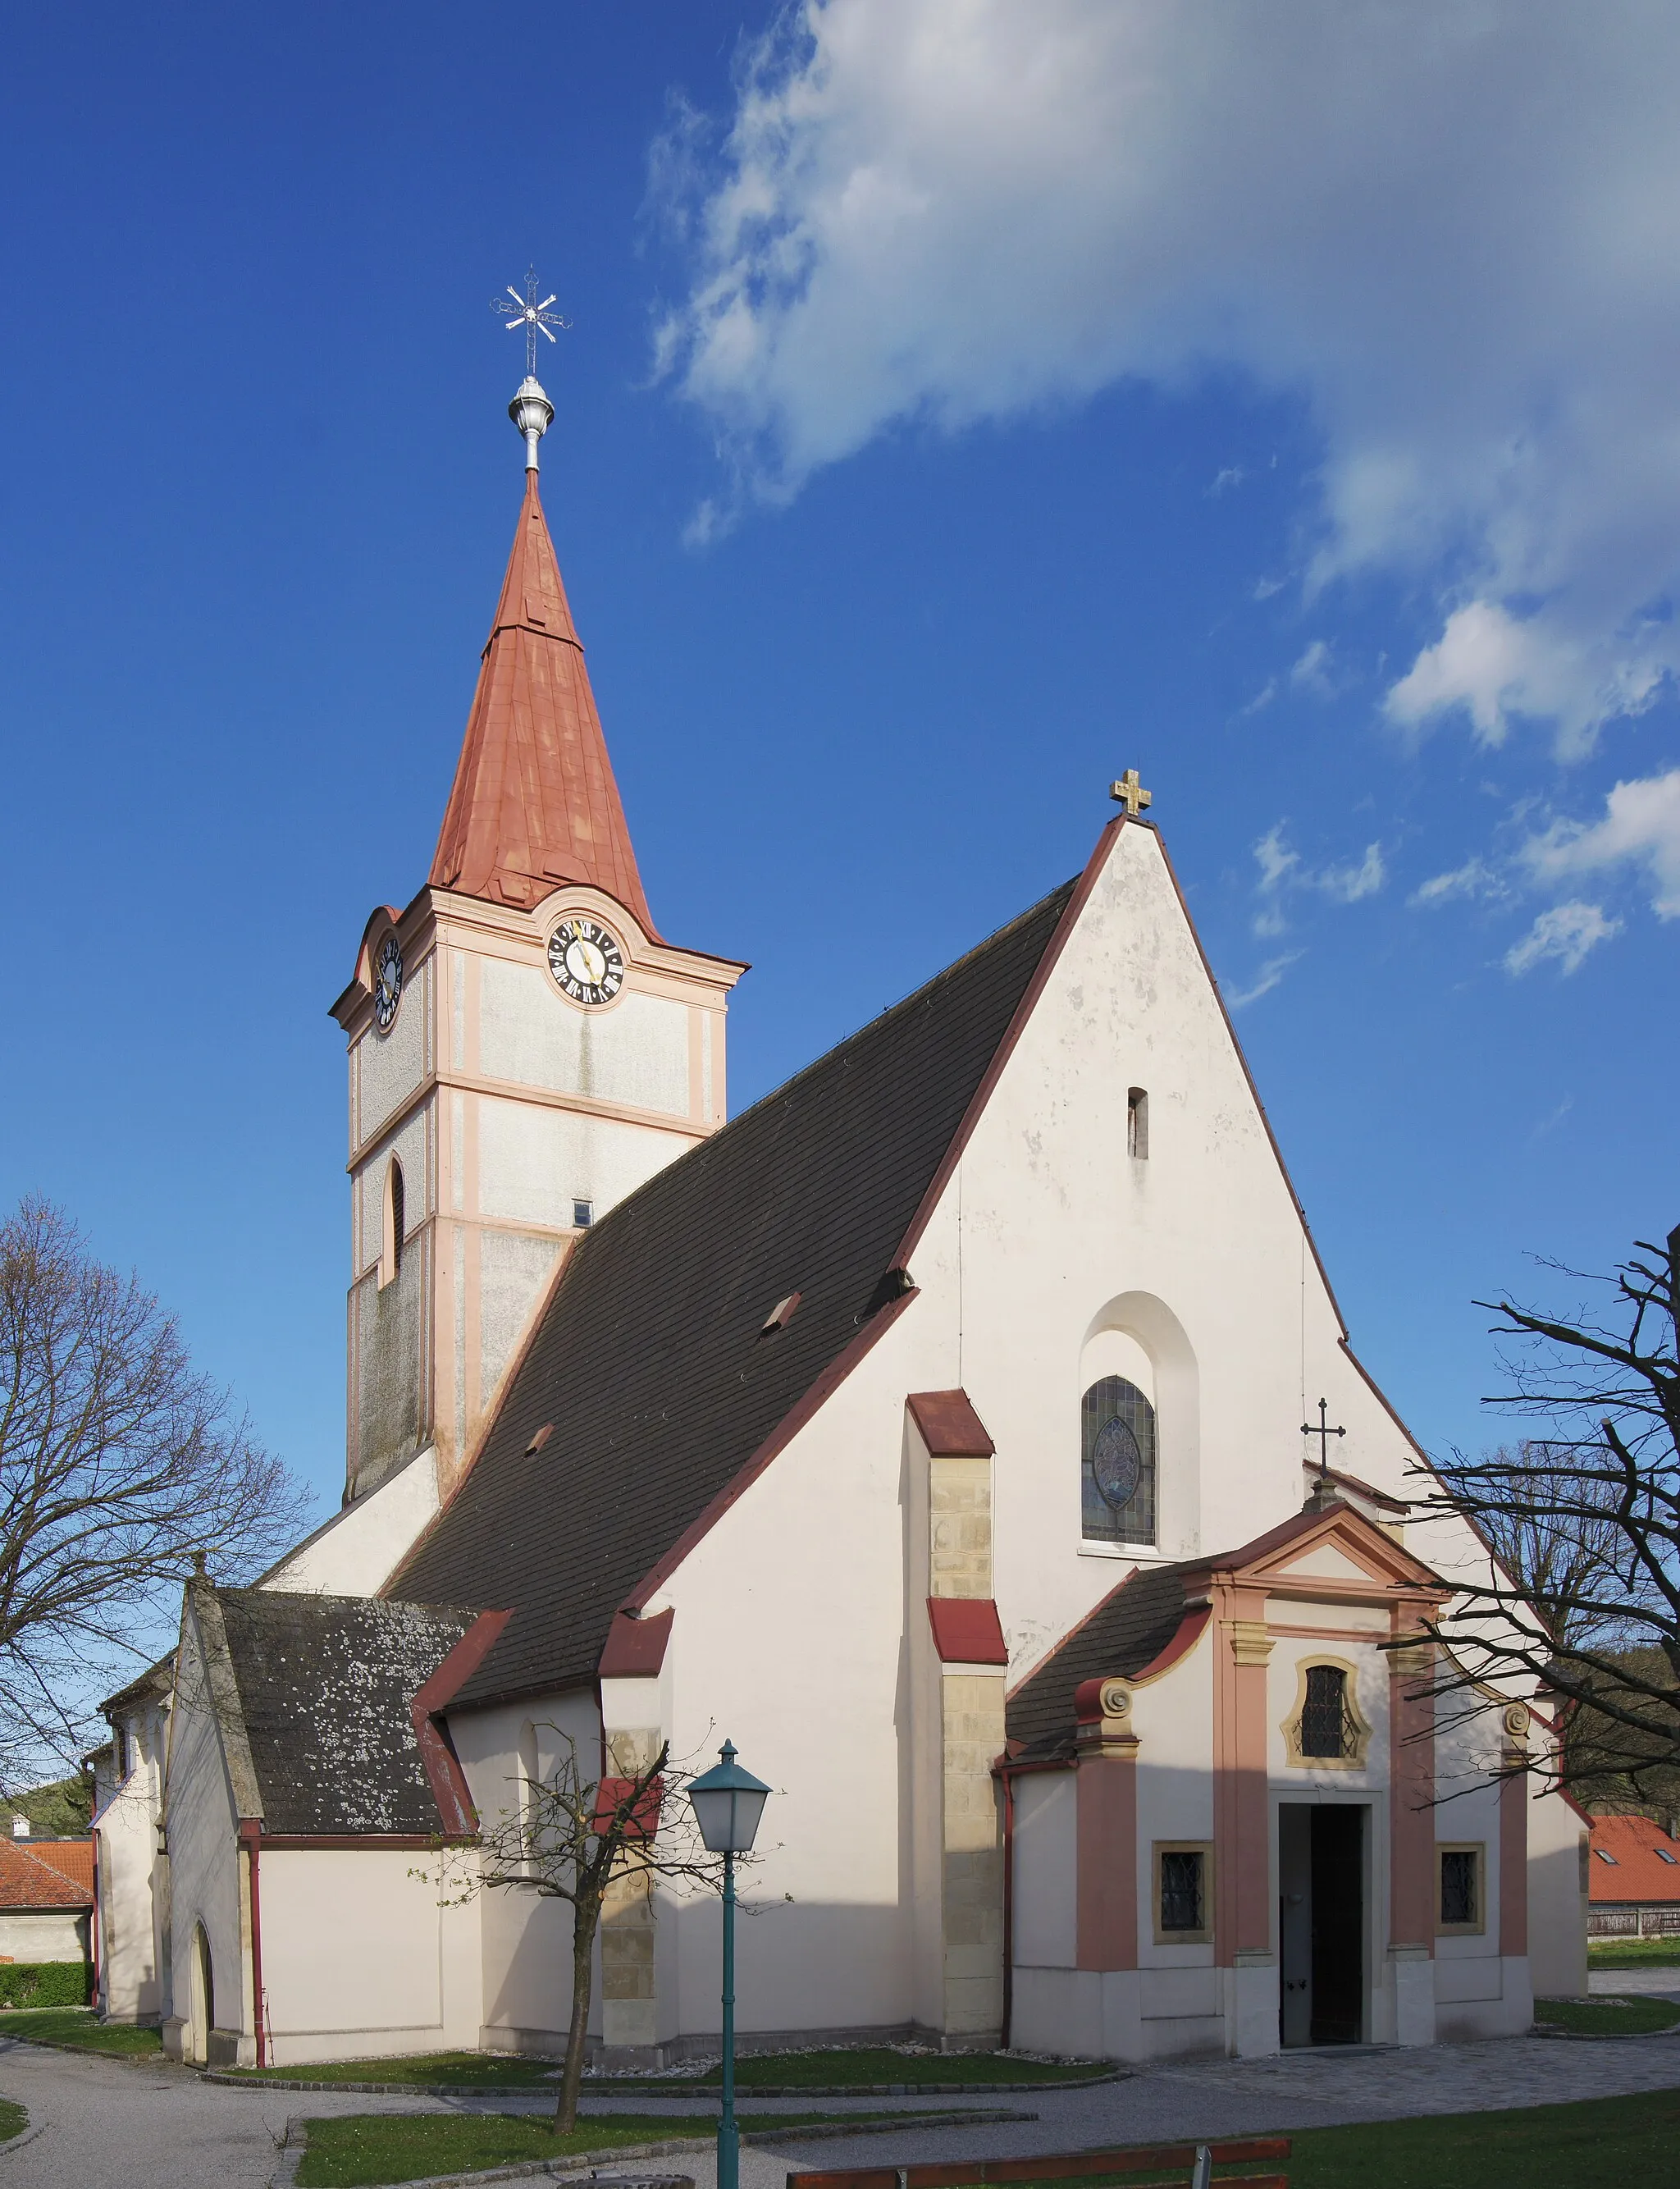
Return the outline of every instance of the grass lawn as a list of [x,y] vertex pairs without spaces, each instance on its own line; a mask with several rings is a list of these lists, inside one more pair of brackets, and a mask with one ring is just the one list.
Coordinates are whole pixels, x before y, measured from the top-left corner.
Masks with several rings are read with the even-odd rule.
[[1680,1966],[1680,1934],[1670,1937],[1588,1941],[1589,1967],[1598,1969],[1637,1968],[1655,1966]]
[[156,2028],[140,2028],[122,2024],[101,2024],[88,2009],[66,2007],[30,2009],[0,2011],[0,2036],[57,2045],[68,2045],[102,2052],[129,2055],[157,2054],[161,2051],[161,2033]]
[[[1396,2121],[1298,2133],[1288,2160],[1254,2162],[1264,2170],[1286,2171],[1291,2189],[1626,2189],[1629,2183],[1665,2185],[1675,2181],[1677,2140],[1680,2138],[1680,2091],[1666,2091],[1547,2107]],[[1151,2182],[1185,2183],[1183,2168],[1170,2175],[1143,2173],[1072,2177],[1056,2183],[1032,2184],[1030,2189],[1146,2189]],[[1215,2169],[1214,2177],[1255,2170],[1242,2165]]]
[[[466,2172],[630,2144],[640,2145],[689,2135],[709,2138],[715,2131],[711,2117],[607,2115],[588,2118],[569,2136],[557,2137],[547,2120],[496,2113],[474,2118],[445,2115],[418,2117],[365,2115],[310,2120],[307,2147],[296,2177],[298,2189],[351,2189],[351,2186],[413,2181],[439,2174]],[[739,2117],[742,2130],[830,2123],[841,2117],[828,2113]],[[863,2113],[843,2117],[853,2120],[879,2118]]]
[[489,2056],[475,2052],[457,2051],[430,2055],[293,2064],[271,2068],[239,2070],[241,2079],[257,2080],[280,2079],[320,2083],[376,2083],[427,2086],[529,2088],[534,2085],[554,2088],[557,2080],[554,2063],[538,2058]]
[[[902,2084],[910,2090],[932,2084],[962,2084],[980,2089],[999,2084],[1082,2080],[1105,2071],[1101,2063],[1052,2063],[1015,2059],[997,2055],[909,2053],[879,2047],[753,2056],[737,2060],[737,2084],[741,2091],[768,2088],[812,2089]],[[376,2082],[423,2085],[528,2087],[557,2080],[554,2062],[460,2051],[387,2059],[347,2061],[244,2071],[253,2078],[331,2082]],[[714,2066],[690,2079],[674,2078],[585,2078],[584,2090],[603,2095],[682,2095],[686,2090],[716,2089],[721,2072]]]
[[1609,2036],[1639,2034],[1671,2028],[1680,2023],[1680,2007],[1660,1999],[1600,1996],[1584,2000],[1539,2000],[1534,2004],[1536,2023],[1581,2033]]
[[0,2097],[0,2142],[3,2142],[22,2133],[27,2126],[27,2114],[24,2107]]

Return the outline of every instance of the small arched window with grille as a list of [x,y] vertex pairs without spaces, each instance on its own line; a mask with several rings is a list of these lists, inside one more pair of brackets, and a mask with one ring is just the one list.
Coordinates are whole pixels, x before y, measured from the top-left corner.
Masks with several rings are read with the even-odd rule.
[[1360,1731],[1349,1706],[1348,1675],[1343,1668],[1327,1665],[1314,1665],[1306,1668],[1304,1696],[1300,1714],[1298,1744],[1303,1758],[1343,1761],[1355,1757],[1360,1745]]
[[1157,1429],[1155,1409],[1142,1391],[1124,1377],[1108,1375],[1087,1389],[1082,1404],[1082,1536],[1089,1541],[1153,1545],[1157,1536]]
[[400,1270],[405,1225],[404,1187],[402,1166],[394,1154],[389,1159],[385,1181],[379,1284],[382,1290],[396,1278]]

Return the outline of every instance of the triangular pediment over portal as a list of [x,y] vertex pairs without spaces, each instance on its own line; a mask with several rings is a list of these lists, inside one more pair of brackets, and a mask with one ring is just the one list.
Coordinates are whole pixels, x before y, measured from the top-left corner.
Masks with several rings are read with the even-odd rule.
[[1450,1587],[1387,1532],[1351,1506],[1339,1502],[1306,1510],[1242,1547],[1206,1561],[1208,1582],[1306,1598],[1392,1602],[1397,1598],[1441,1601],[1451,1594]]

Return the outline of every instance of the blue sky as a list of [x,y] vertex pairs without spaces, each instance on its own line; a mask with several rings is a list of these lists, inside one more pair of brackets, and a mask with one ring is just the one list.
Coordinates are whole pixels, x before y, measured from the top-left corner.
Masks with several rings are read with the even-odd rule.
[[545,446],[545,495],[656,916],[671,938],[753,961],[731,1022],[733,1106],[741,1106],[1079,867],[1107,815],[1106,782],[1139,766],[1363,1357],[1427,1442],[1477,1444],[1494,1368],[1476,1294],[1576,1295],[1529,1256],[1597,1269],[1679,1219],[1673,1123],[1680,816],[1673,583],[1680,539],[1680,150],[1663,111],[1680,21],[1660,7],[1366,6],[1162,6],[1147,0],[836,0],[815,8],[557,6],[48,12],[12,25],[0,122],[8,227],[0,394],[0,698],[9,980],[0,1102],[0,1197],[43,1191],[178,1310],[193,1348],[329,1504],[342,1482],[347,1216],[342,1042],[326,1015],[375,902],[406,901],[425,877],[518,502],[520,449],[504,413],[521,361],[488,305],[532,260],[574,324],[541,366],[559,416]]

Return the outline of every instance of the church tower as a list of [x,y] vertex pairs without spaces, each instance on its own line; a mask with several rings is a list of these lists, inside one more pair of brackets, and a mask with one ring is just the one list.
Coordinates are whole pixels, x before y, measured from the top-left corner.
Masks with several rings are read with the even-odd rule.
[[533,373],[509,408],[527,446],[524,496],[429,878],[404,912],[381,906],[366,923],[352,981],[331,1008],[348,1041],[352,1278],[348,1298],[348,1504],[429,1455],[436,1484],[421,1502],[446,1498],[560,1264],[583,1229],[724,1121],[726,1000],[744,965],[669,945],[655,930],[538,492],[538,444],[554,412]]

